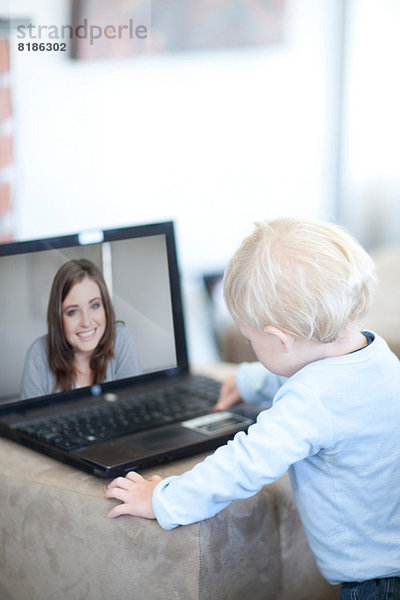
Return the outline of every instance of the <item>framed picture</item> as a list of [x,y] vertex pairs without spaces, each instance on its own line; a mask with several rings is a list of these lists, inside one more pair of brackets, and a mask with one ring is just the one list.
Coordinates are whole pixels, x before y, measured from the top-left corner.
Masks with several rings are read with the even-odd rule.
[[223,49],[280,44],[284,34],[284,18],[285,0],[89,0],[72,0],[72,21],[75,34],[72,41],[72,57],[80,59],[89,59],[125,57],[138,55]]
[[132,56],[150,54],[151,50],[151,0],[71,0],[72,28],[74,33],[71,40],[71,57],[77,59],[87,59],[122,58]]

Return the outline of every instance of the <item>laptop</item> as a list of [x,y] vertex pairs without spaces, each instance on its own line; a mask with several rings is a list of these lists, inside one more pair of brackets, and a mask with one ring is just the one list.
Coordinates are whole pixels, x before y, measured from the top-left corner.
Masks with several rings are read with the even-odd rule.
[[[215,413],[212,409],[218,397],[220,384],[211,379],[192,374],[189,369],[181,291],[173,222],[164,222],[107,230],[90,230],[72,235],[0,245],[0,346],[3,352],[0,367],[0,434],[35,450],[98,476],[113,477],[201,452],[210,451],[225,443],[241,430],[246,430],[256,418],[256,411],[244,404],[226,412]],[[64,355],[75,356],[82,345],[87,354],[105,354],[105,341],[111,324],[113,332],[100,383],[79,379],[68,387],[63,383]],[[92,276],[71,284],[60,308],[56,289],[72,264],[92,265],[100,275],[106,290]],[[85,289],[88,279],[98,287],[81,301],[73,291]],[[77,322],[80,330],[74,332],[70,324]],[[92,315],[101,309],[102,320]],[[108,294],[109,309],[103,296]]]

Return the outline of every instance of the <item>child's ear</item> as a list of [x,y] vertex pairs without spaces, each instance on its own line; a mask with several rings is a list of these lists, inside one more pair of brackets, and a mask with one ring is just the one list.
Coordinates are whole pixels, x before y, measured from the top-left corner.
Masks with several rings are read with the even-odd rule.
[[290,352],[294,344],[295,340],[295,336],[276,327],[271,325],[269,325],[264,328],[264,332],[268,334],[273,335],[278,338],[282,345],[285,352]]

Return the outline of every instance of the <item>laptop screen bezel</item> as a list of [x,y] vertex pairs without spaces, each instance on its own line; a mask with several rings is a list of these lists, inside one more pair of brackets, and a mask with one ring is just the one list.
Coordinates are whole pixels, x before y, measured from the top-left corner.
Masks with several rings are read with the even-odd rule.
[[[166,221],[157,223],[135,225],[127,227],[108,229],[99,229],[93,239],[99,238],[102,243],[127,240],[144,237],[164,235],[166,244],[173,324],[175,341],[176,361],[176,366],[124,379],[102,383],[98,386],[89,386],[66,392],[59,392],[33,398],[5,401],[0,404],[0,414],[11,408],[17,410],[52,403],[62,402],[89,396],[97,396],[130,386],[138,386],[148,382],[154,382],[188,373],[189,367],[181,287],[181,282],[175,237],[174,221]],[[83,246],[82,240],[87,238],[84,231],[74,234],[0,244],[0,257],[66,248]]]

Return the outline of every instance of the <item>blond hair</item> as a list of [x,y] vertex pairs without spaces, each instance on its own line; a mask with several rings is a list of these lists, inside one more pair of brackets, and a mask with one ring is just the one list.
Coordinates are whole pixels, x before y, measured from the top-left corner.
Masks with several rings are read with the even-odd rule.
[[228,264],[224,278],[224,292],[228,309],[235,320],[242,320],[260,330],[271,325],[301,337],[320,342],[333,342],[342,331],[357,327],[369,306],[376,279],[373,261],[367,253],[351,235],[337,225],[317,221],[282,218],[255,224],[255,231],[245,239]]

